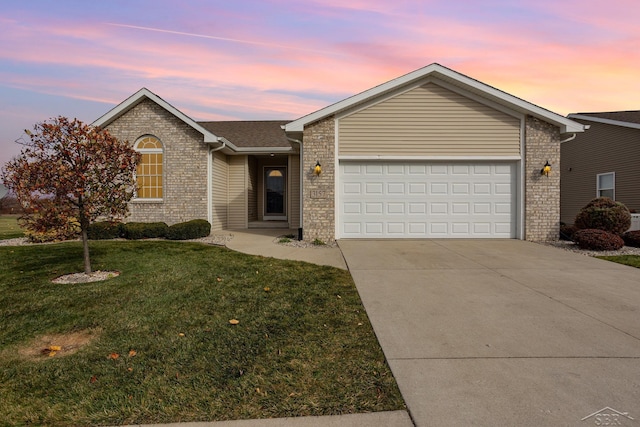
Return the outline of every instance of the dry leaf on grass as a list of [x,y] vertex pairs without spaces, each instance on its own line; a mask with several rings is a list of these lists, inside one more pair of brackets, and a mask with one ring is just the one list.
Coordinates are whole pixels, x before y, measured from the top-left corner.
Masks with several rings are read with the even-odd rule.
[[41,350],[41,354],[50,357],[52,357],[56,355],[58,351],[61,351],[61,346],[53,345],[51,345]]
[[230,321],[229,319],[229,323],[233,325],[236,325],[240,323],[239,320],[235,319],[231,319]]
[[118,359],[120,355],[117,353],[112,353],[107,357],[110,359],[114,360]]

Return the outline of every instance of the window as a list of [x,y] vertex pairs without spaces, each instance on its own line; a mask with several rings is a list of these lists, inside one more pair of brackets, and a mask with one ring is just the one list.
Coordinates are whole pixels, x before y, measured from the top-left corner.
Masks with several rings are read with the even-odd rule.
[[607,197],[615,201],[615,172],[597,174],[597,197]]
[[163,148],[161,142],[156,138],[152,136],[144,136],[135,144],[134,148],[141,153],[141,159],[137,166],[136,177],[137,187],[136,198],[141,199],[162,199],[163,195]]

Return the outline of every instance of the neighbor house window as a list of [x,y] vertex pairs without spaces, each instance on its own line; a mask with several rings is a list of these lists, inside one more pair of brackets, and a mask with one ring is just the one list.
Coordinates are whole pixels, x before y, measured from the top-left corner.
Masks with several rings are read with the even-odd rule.
[[136,194],[136,198],[141,199],[162,199],[163,195],[163,148],[161,142],[156,138],[152,136],[146,136],[138,140],[134,147],[136,151],[141,152],[141,158],[138,164],[136,174],[137,189]]
[[597,197],[607,197],[615,201],[615,172],[609,173],[597,174]]

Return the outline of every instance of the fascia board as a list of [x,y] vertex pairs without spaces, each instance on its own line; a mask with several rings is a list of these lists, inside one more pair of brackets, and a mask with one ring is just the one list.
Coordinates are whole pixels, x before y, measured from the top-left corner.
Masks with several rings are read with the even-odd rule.
[[452,81],[461,86],[473,89],[482,95],[521,113],[535,116],[559,126],[562,133],[570,133],[581,132],[585,130],[583,125],[560,115],[530,103],[507,93],[438,64],[434,63],[410,73],[372,88],[291,122],[285,126],[285,132],[303,132],[305,125],[350,108],[398,88],[431,75],[436,78]]
[[258,154],[279,153],[277,154],[286,153],[290,153],[296,151],[291,147],[237,147],[234,151],[240,154]]
[[630,128],[636,129],[640,129],[640,124],[633,123],[615,120],[609,119],[600,118],[586,115],[576,114],[569,114],[567,118],[589,121],[599,123],[612,125]]

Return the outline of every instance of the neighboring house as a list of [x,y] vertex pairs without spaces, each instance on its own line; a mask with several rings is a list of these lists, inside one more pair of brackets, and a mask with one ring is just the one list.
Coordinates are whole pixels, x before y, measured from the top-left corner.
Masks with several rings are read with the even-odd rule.
[[[276,224],[289,228],[302,228],[304,239],[330,241],[339,238],[512,238],[541,241],[558,239],[560,211],[560,141],[583,130],[585,126],[435,63],[290,122],[280,121],[196,122],[147,89],[142,89],[93,123],[109,129],[116,137],[130,141],[144,156],[138,171],[139,194],[131,203],[131,221],[164,221],[170,224],[195,218],[208,219],[213,230],[250,228]],[[547,161],[553,169],[549,176],[540,173]]]
[[582,207],[594,198],[602,196],[624,203],[630,210],[640,212],[640,111],[619,111],[615,112],[582,113],[570,114],[569,118],[590,127],[583,134],[577,134],[576,138],[562,143],[561,148],[561,167],[562,171],[561,186],[561,220],[568,224],[573,224],[576,215]]

